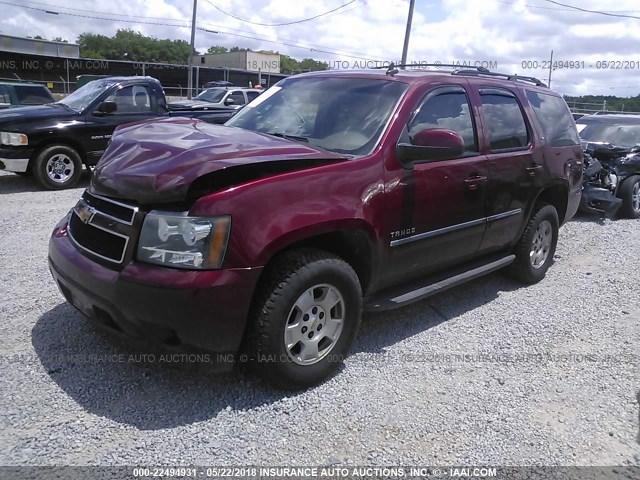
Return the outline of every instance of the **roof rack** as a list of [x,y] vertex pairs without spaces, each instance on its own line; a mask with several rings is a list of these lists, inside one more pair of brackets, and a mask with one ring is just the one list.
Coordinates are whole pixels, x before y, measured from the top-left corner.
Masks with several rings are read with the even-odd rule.
[[437,67],[454,68],[453,75],[486,76],[500,77],[512,81],[524,81],[532,83],[538,86],[547,88],[547,85],[540,80],[534,77],[506,74],[497,72],[493,72],[484,67],[478,66],[476,67],[456,64],[426,63],[398,64],[392,63],[387,66],[374,67],[378,69],[385,68],[387,69],[386,74],[391,75],[398,73],[400,68],[415,67],[423,68],[426,67]]

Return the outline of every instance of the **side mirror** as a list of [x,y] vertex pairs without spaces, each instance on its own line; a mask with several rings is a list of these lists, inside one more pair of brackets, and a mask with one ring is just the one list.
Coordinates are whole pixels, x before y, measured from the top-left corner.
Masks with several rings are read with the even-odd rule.
[[230,97],[228,97],[224,102],[224,104],[228,106],[235,105],[235,103],[236,103],[234,99]]
[[455,158],[462,156],[464,152],[464,141],[458,133],[447,129],[426,129],[420,131],[414,135],[411,144],[403,143],[398,144],[397,151],[398,157],[404,168],[412,168],[414,162],[428,162],[444,160]]
[[97,109],[93,113],[93,115],[98,116],[104,116],[113,113],[117,111],[117,104],[112,101],[104,101],[98,105]]

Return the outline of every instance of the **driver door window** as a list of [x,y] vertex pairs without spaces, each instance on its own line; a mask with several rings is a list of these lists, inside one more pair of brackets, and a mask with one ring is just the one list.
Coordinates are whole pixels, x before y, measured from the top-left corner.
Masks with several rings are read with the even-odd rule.
[[115,102],[117,106],[116,114],[129,114],[149,113],[152,111],[151,100],[147,87],[137,85],[118,89],[105,100]]
[[97,160],[106,148],[109,140],[115,128],[122,124],[139,121],[156,116],[157,106],[156,100],[151,94],[152,90],[142,85],[135,85],[122,88],[110,93],[105,101],[116,102],[117,109],[114,113],[100,116],[90,115],[91,128],[83,130],[88,151],[93,161]]
[[11,105],[11,100],[7,87],[0,85],[0,108],[5,107],[7,107]]
[[466,94],[463,90],[454,92],[430,93],[418,108],[408,127],[409,134],[412,140],[414,135],[425,129],[447,129],[456,132],[463,138],[465,146],[465,152],[478,152],[475,130],[468,99]]
[[239,91],[235,91],[237,92],[233,92],[227,97],[227,101],[228,99],[232,99],[233,101],[232,105],[236,106],[239,105],[243,105],[246,103],[245,98],[243,93]]

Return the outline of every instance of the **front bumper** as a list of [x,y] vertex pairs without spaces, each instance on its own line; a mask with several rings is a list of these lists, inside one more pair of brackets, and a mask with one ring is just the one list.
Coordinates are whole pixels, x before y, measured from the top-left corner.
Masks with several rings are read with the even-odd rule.
[[616,197],[614,193],[609,190],[604,188],[600,188],[590,185],[585,185],[582,191],[580,206],[580,210],[587,213],[594,213],[613,219],[624,202],[621,198]]
[[159,345],[174,350],[202,350],[219,354],[219,358],[229,358],[229,353],[235,356],[241,345],[252,295],[262,268],[233,269],[206,271],[186,271],[132,262],[121,271],[115,271],[95,263],[76,249],[66,231],[66,221],[62,220],[55,229],[49,243],[49,264],[51,272],[61,292],[70,303],[100,327],[114,334],[132,339],[136,342]]
[[0,149],[0,170],[12,172],[26,172],[28,168],[29,162],[33,149],[25,147],[12,147],[2,146]]

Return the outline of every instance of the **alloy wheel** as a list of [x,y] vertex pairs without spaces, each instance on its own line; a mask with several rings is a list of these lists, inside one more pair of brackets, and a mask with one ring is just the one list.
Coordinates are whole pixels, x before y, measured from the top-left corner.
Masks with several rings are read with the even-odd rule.
[[545,263],[548,257],[551,247],[553,236],[553,229],[551,223],[547,220],[543,220],[538,226],[534,234],[530,252],[530,261],[533,268],[537,269],[542,267]]
[[632,191],[631,199],[631,203],[632,207],[635,212],[640,212],[640,181],[639,181],[634,184]]
[[67,155],[63,153],[58,153],[50,157],[46,164],[46,171],[48,176],[53,182],[61,184],[66,182],[74,175],[75,167],[73,160]]
[[345,319],[345,302],[343,296],[337,288],[329,284],[318,284],[308,289],[299,297],[290,311],[284,333],[284,341],[286,350],[289,357],[294,363],[301,365],[312,365],[326,357],[336,344],[342,332]]

